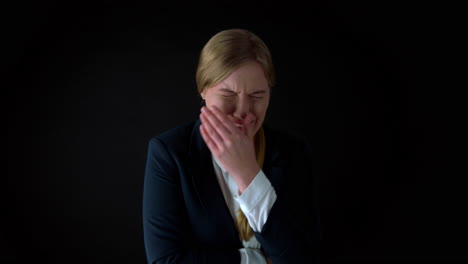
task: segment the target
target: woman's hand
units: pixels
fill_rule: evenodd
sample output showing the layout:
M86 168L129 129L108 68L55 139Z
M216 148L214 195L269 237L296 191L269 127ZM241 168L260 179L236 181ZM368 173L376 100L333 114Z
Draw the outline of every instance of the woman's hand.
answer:
M240 195L246 189L260 170L256 160L253 138L250 131L245 129L242 130L235 126L234 124L227 116L214 106L210 106L209 108L203 107L200 115L202 122L200 128L201 134L205 142L212 153L226 170L234 179L237 183ZM245 124L248 124L255 118L250 112L246 118Z

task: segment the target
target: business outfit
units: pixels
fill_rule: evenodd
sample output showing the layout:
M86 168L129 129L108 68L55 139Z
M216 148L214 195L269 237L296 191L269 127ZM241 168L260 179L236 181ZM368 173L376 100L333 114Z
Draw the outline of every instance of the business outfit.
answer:
M260 232L268 219L268 215L277 198L276 192L261 169L241 195L239 195L238 186L233 177L227 172L214 155L212 155L214 169L219 184L228 208L232 216L235 223L237 223L237 215L238 209L241 209L248 221L249 225L253 231ZM254 236L247 241L242 240L243 248L239 250L241 258L240 264L267 264L265 257L261 250L261 245Z
M230 205L229 177L223 168L211 154L198 129L201 123L199 119L166 131L150 139L145 173L143 199L143 217L144 239L148 263L241 263L241 258L250 255L242 253L249 250L242 242L237 231L234 213L236 206ZM248 203L262 187L256 187L244 201L239 197L232 197L244 212L254 232L255 239L249 242L258 242L260 251L265 253L275 263L313 263L318 261L318 243L320 238L316 180L312 172L312 154L310 145L305 138L283 131L277 130L263 124L266 144L264 165L254 180L260 182L259 186L271 185L271 190L266 190L264 194L260 193L253 205ZM256 249L252 243L249 249Z

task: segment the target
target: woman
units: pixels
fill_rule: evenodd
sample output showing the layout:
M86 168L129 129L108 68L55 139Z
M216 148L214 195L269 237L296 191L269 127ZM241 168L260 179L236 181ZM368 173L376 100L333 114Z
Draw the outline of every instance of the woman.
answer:
M164 132L150 139L144 183L143 212L144 239L148 263L312 263L317 260L318 230L318 210L316 204L316 185L311 173L311 149L305 138L270 128L263 123L269 103L271 89L274 85L274 70L270 53L263 41L250 31L238 29L223 30L211 38L202 49L196 74L198 90L206 105L202 107L199 119Z

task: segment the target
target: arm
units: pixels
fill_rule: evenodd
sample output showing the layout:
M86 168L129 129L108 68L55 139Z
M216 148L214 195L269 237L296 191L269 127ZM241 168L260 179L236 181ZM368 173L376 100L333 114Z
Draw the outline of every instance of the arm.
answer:
M150 140L149 145L145 174L143 196L143 220L144 242L148 263L240 263L240 255L238 249L212 249L199 247L193 239L189 221L186 212L180 182L178 169L172 157L161 140L154 138Z
M284 175L286 181L285 190L277 194L277 198L271 209L266 222L263 226L261 232L253 231L256 237L273 263L318 263L318 243L320 238L317 194L318 190L317 185L317 181L313 178L311 166L312 154L310 145L307 143L297 151L293 160L294 162L287 172L291 174Z
M269 213L271 209L277 198L276 193L270 182L261 169L254 179L243 193L236 199L239 203L240 207L247 219L253 231L260 232L268 218Z

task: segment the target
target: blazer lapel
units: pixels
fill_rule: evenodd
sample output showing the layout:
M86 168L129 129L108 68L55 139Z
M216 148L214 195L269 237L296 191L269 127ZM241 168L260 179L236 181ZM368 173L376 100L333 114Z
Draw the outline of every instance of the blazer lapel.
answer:
M192 178L192 183L205 214L209 216L210 219L216 219L216 221L223 224L225 234L219 234L222 235L227 235L240 243L239 236L236 227L229 210L216 177L212 161L212 155L201 135L199 128L201 123L199 118L195 123L192 131L188 156L190 163L189 172Z

